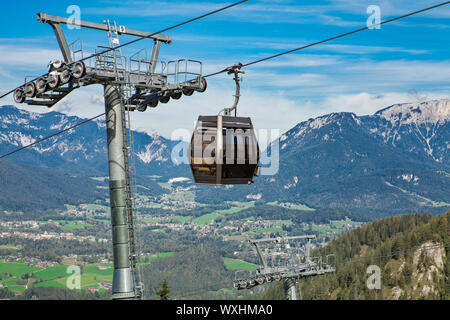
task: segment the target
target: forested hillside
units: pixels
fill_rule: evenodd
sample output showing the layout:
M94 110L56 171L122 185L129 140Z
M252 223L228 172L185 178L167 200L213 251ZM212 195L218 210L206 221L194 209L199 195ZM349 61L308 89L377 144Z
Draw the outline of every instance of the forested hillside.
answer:
M146 296L151 299L158 298L155 293L161 289L160 285L165 279L168 283L171 291L168 298L172 299L192 299L196 298L207 299L212 297L208 291L215 291L225 287L232 287L231 281L234 273L227 269L221 256L217 250L201 246L196 247L198 248L193 247L187 250L177 253L173 256L162 260L156 260L144 268L144 279L146 279L145 287L147 291ZM216 299L225 297L214 296Z
M21 164L11 162L2 160L0 163L0 210L19 212L26 212L27 218L31 218L35 213L38 217L42 212L58 210L63 210L65 204L74 204L95 202L97 200L103 200L107 194L107 190L99 188L100 182L91 179L85 176L75 176L60 170Z
M337 268L336 273L299 281L301 296L306 300L339 299L450 299L450 284L449 280L450 272L449 254L450 236L449 212L442 215L433 217L429 215L415 214L392 217L372 222L342 235L313 254L318 255L336 254ZM369 290L366 283L370 275L366 272L369 265L377 265L381 270L381 289ZM263 294L262 299L284 299L282 283L276 283Z

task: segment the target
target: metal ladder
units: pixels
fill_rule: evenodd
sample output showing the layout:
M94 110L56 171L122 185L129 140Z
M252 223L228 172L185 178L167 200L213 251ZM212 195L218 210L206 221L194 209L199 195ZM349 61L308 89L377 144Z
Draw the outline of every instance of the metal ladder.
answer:
M133 157L133 143L130 122L130 111L125 111L125 107L122 107L123 127L123 139L126 176L126 193L127 215L129 239L129 257L133 279L136 297L142 299L144 294L143 283L143 277L141 268L138 266L139 260L137 249L139 246L138 242L137 221L135 221L136 216L135 195L135 181Z
M126 68L126 63L125 58L122 53L122 51L120 48L112 51L112 57L114 65L114 69L116 74L116 81L125 80ZM112 28L110 21L106 20L105 22L108 27L108 32L107 32L109 43L110 48L115 48L116 46L120 46L119 34L117 25L114 20L114 28Z

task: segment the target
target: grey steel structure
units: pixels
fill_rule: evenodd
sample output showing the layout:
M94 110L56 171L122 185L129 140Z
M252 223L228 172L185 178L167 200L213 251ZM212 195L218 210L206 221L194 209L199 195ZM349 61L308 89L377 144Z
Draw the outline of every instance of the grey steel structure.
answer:
M142 276L138 267L137 241L133 193L134 187L132 156L131 130L129 125L130 117L129 112L137 110L143 112L149 107L155 108L159 102L167 103L172 99L179 99L184 95L189 96L196 92L205 92L207 84L202 75L202 62L184 59L165 63L158 60L161 44L170 44L172 40L170 36L134 30L106 21L101 24L38 13L38 21L49 24L54 30L64 61L54 61L49 64L49 72L46 76L38 78L35 82L25 80L25 84L14 92L15 102L52 107L77 88L94 84L100 84L104 86L110 184L110 199L112 230L114 269L112 294L114 299L140 299L143 295ZM91 58L84 58L83 42L78 40L69 45L60 24L67 24L108 32L109 47L98 47L96 54ZM145 48L127 59L121 53L119 39L120 34L154 39L154 43L150 58Z
M101 24L38 13L38 21L49 24L53 28L61 50L64 61L57 61L49 65L49 73L35 82L29 82L25 78L25 84L14 92L14 98L17 103L24 103L52 107L71 92L80 87L95 84L111 84L121 87L122 102L127 110L145 111L149 107L155 108L159 102L167 103L172 99L178 100L184 95L189 96L196 92L205 92L207 85L206 81L202 76L202 62L195 60L183 59L166 62L158 60L162 43L169 44L173 41L170 36L157 34L129 29L123 26L118 26L108 20ZM68 44L60 24L66 24L108 32L109 47L98 46L95 57L85 57L82 39ZM106 52L106 50L119 46L119 35L128 35L153 39L154 43L150 56L145 48L128 58L124 57L120 48Z
M236 273L236 278L234 282L234 287L238 290L250 289L257 286L275 281L283 281L286 298L289 300L298 300L296 288L297 279L335 272L335 266L334 255L327 255L324 260L322 257L311 257L311 240L317 238L313 235L308 235L304 236L283 237L271 238L267 238L248 241L254 247L263 267L258 268L254 273L247 274L243 276L242 273ZM296 255L292 254L287 254L288 258L287 262L283 265L274 265L273 263L269 266L265 255L261 249L260 243L276 243L289 245L289 240L305 240L307 241L303 248L298 248L300 252Z

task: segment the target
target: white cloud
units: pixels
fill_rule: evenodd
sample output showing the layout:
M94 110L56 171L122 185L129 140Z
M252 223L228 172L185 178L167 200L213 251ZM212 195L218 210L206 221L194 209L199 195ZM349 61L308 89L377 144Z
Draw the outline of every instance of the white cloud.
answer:
M374 46L353 45L345 45L329 44L313 48L317 51L325 51L349 54L370 54L392 52L402 53L417 54L425 54L430 51L423 49L411 49L399 47Z
M66 96L66 98L64 98L55 105L52 109L52 111L60 112L62 113L69 114L72 112L73 106L73 101L69 100Z
M329 96L321 103L322 107L321 108L325 113L338 112L352 112L360 116L373 114L377 111L394 104L420 101L425 95L429 101L430 100L446 98L450 97L449 93L422 93L418 95L413 93L389 92L378 95L370 94L366 92L362 92L357 94L346 94Z
M91 102L98 105L103 105L105 104L104 95L100 95L100 94L95 93L91 95Z
M15 79L15 78L11 73L7 71L2 67L0 67L0 77L4 78Z
M210 84L209 88L204 94L196 93L191 97L184 97L178 101L172 101L168 104L159 104L156 109L147 109L145 113L135 112L132 115L132 124L133 128L150 133L156 132L170 138L173 131L179 129L193 130L195 123L200 115L217 115L223 108L230 107L233 103L234 88L227 85ZM243 92L238 109L238 115L252 117L256 129L277 129L286 130L297 123L295 113L299 111L297 103L280 95L275 95L268 93L264 93L257 90L248 90Z
M364 73L368 77L386 85L403 85L406 83L421 84L430 83L448 83L450 80L450 61L416 61L403 59L405 60L394 60L377 62L369 60L347 65L345 69L346 72Z
M252 66L252 69L256 70L270 68L274 68L287 67L291 68L296 67L315 67L324 66L335 65L341 62L342 60L339 56L333 55L325 55L297 54L292 54L283 56L277 59L267 61L263 64L257 65Z
M6 66L11 67L11 66L20 67L34 68L38 66L42 69L46 69L46 67L50 60L58 59L62 59L61 53L59 50L55 50L40 48L32 46L25 46L8 44L8 45L1 44L0 49L1 63Z
M305 87L314 87L323 86L324 83L328 81L328 77L326 74L314 73L301 73L301 71L297 72L299 73L284 74L269 72L257 71L249 72L245 80L249 82L253 85L279 89L280 88L290 88L290 90L296 90L293 88L298 88L298 90L304 90Z
M339 94L351 94L357 92L372 92L381 93L393 91L400 92L407 92L411 90L424 90L441 92L448 88L450 80L450 61L391 60L385 61L375 61L364 58L360 59L341 58L334 64L313 67L314 71L293 65L289 70L273 70L262 65L254 70L248 68L245 80L253 87L259 87L265 90L279 90L285 88L285 94L289 96L296 96L300 93L306 97L334 95Z
M422 92L418 95L413 93L391 92L380 94L374 94L363 92L352 94L341 94L329 95L318 101L291 99L282 93L271 93L253 89L246 89L242 94L237 113L242 116L250 116L256 129L279 129L281 133L287 131L299 122L333 112L353 112L358 115L365 115L372 114L381 109L392 104L416 101L418 96L434 99L449 98L449 94L444 92L438 93ZM190 97L184 97L178 101L171 101L168 105L161 104L155 109L149 109L144 113L134 112L132 119L133 128L152 134L156 132L169 138L175 129L183 129L192 130L199 115L216 115L222 108L231 106L234 92L232 87L216 85L211 85L209 90L202 94L197 93Z
M426 8L438 3L440 2L432 3L428 0L417 0L413 1L405 0L378 0L374 2L373 0L362 0L358 1L348 0L330 0L331 4L327 6L328 10L332 11L336 10L342 12L353 14L365 14L367 6L375 4L380 6L382 17L395 16L399 16L414 11ZM449 6L444 6L431 10L426 13L422 13L422 17L429 18L446 18L450 17L450 10Z
M358 15L364 18L361 22L365 22L367 7L374 4L374 0L364 0L360 1L348 0L331 0L324 4L317 4L313 3L299 4L295 1L259 1L262 3L246 3L222 12L221 15L228 15L262 23L278 21L281 13L283 16L283 22L288 23L304 23L305 18L315 17L319 17L321 21L326 24L343 25L349 25L356 22L345 21L341 18L332 15L336 12ZM151 1L151 3L144 1L128 1L126 6L119 6L124 3L120 1L112 1L115 7L102 8L103 12L106 13L136 16L150 16L175 15L186 16L196 11L199 12L211 11L217 9L221 5L195 1L183 2ZM428 0L417 0L413 2L406 0L378 0L375 4L379 5L383 16L401 15L408 12L432 6ZM445 18L450 17L450 10L447 5L437 9L432 10L424 17L431 18ZM90 9L85 9L87 13L98 12L94 7ZM289 15L296 16L296 19L285 19ZM260 18L265 18L264 22Z
M146 1L128 1L125 3L122 1L109 1L114 6L98 8L94 7L88 8L83 8L83 14L96 14L100 12L105 15L131 16L138 17L149 17L172 16L191 16L193 12L207 12L215 10L221 7L220 4L214 4L202 2L190 2L178 3L159 1L153 1L150 3ZM233 10L232 8L227 10Z
M251 117L256 129L279 129L281 134L294 126L299 122L333 112L353 112L359 115L371 114L383 108L393 104L411 102L426 98L430 100L435 99L450 98L449 92L389 92L381 94L362 92L351 94L329 94L317 101L306 100L302 101L288 97L282 92L274 93L251 88L247 88L242 94L238 110L238 115ZM181 129L192 130L199 115L216 115L221 109L231 106L233 101L234 87L227 85L211 83L208 91L202 94L196 93L191 97L184 97L177 101L171 100L170 104L159 104L156 109L148 109L145 113L132 112L132 129L152 134L157 133L169 138L174 130ZM96 95L101 96L101 87L96 86L80 89L51 109L43 107L33 107L20 105L19 107L30 111L43 113L53 111L58 111L79 117L88 118L104 112L103 108L91 101L91 97Z
M276 23L280 22L292 24L312 24L316 23L341 27L364 26L368 16L366 11L368 6L374 4L372 0L355 1L351 0L333 0L326 4L298 4L294 1L261 1L261 3L246 3L224 11L214 16L215 19L226 19L231 18L254 23ZM218 9L222 5L196 1L182 2L154 1L150 2L144 1L127 1L125 6L122 1L109 1L110 6L101 8L94 7L82 9L85 14L96 14L100 12L106 15L141 17L161 17L170 16L193 17L193 12L204 13ZM394 2L386 0L376 2L381 8L382 18L395 15L401 15L411 11L424 8L430 6L429 2L423 0L415 1L413 7L410 1L401 0ZM429 18L445 18L450 16L448 8L442 7L422 16ZM347 14L346 18L339 17L336 13ZM358 18L348 19L348 13Z

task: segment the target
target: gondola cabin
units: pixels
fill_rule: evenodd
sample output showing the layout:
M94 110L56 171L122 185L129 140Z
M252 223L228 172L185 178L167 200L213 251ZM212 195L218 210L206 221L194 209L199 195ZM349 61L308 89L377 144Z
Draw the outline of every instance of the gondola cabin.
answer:
M253 183L253 178L258 175L260 152L252 123L250 118L244 117L220 116L200 116L193 134L189 150L191 168L195 183L200 184L218 185L241 184L249 184Z

